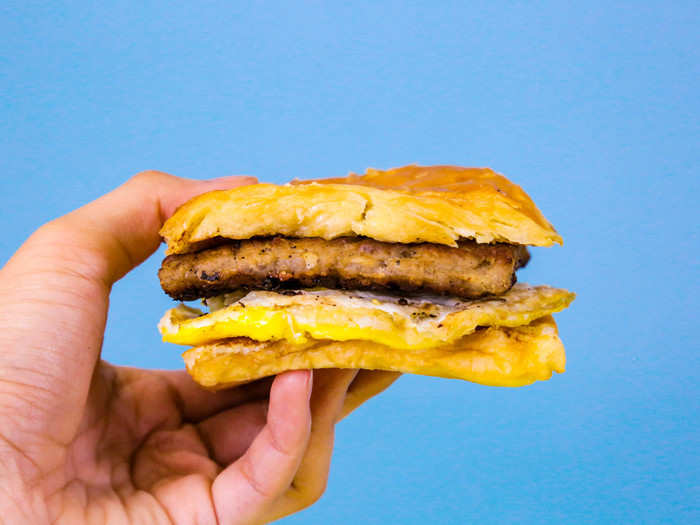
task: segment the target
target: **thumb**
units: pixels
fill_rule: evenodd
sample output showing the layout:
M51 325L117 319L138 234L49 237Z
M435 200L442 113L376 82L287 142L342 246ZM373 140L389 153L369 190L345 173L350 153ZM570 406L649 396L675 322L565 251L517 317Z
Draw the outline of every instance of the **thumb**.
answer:
M100 254L99 264L85 269L91 277L100 279L109 286L145 259L156 250L161 240L158 233L165 220L172 215L177 207L196 195L209 191L231 188L257 182L254 177L232 176L203 181L180 178L162 172L148 171L137 175L116 190L55 221L58 234L70 237Z
M16 431L43 430L57 439L70 439L77 428L87 397L92 374L100 352L107 313L109 292L113 283L156 250L160 241L158 232L164 221L181 204L193 196L210 190L230 188L256 182L250 177L229 177L207 181L195 181L153 171L139 174L117 189L78 209L45 225L34 233L0 271L0 378L0 411L9 410L20 415ZM32 414L24 419L21 414Z

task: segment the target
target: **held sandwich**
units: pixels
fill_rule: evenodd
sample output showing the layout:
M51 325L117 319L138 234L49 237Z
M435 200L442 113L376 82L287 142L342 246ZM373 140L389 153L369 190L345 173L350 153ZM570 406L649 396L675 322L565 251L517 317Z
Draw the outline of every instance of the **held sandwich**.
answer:
M494 386L520 386L547 379L565 369L565 352L551 314L568 307L575 295L563 289L516 283L516 271L530 260L527 246L550 246L563 240L522 189L490 169L443 166L408 166L386 171L369 169L365 174L280 185L258 184L200 195L180 207L159 232L167 244L167 255L158 274L165 293L178 301L202 300L205 311L182 304L166 312L158 325L164 341L190 346L183 356L189 373L201 385L213 390L294 369L351 368L386 370L461 379Z

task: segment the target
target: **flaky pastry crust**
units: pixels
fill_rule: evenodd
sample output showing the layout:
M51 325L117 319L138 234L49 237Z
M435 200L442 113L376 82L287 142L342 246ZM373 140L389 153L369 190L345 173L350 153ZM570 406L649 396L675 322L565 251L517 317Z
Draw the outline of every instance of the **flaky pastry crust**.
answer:
M545 316L528 325L511 328L486 328L464 337L455 343L424 350L397 350L375 342L314 340L302 345L293 345L283 341L271 342L259 342L244 338L226 340L189 349L183 355L189 374L202 386L215 390L295 369L350 368L392 371L465 380L491 386L522 386L550 378L553 372L563 372L565 368L565 352L552 316Z
M561 243L562 239L523 190L500 175L487 168L466 168L450 166L408 166L385 171L370 169L363 175L352 174L345 178L298 181L285 185L259 184L208 193L195 198L181 206L164 225L160 233L168 245L167 254L188 253L200 249L216 238L245 239L257 236L319 237L327 240L347 236L363 236L385 242L404 243L425 242L456 246L459 239L474 239L479 243L500 242L539 246Z

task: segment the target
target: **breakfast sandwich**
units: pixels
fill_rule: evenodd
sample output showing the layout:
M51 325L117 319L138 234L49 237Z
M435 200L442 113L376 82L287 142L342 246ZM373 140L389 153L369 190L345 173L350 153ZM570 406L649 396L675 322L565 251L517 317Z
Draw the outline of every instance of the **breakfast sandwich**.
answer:
M158 276L164 291L178 301L201 300L202 308L182 304L167 311L158 325L164 341L189 346L183 357L190 375L203 387L217 389L294 369L349 368L384 370L462 379L488 385L519 386L546 379L565 369L565 354L552 314L568 307L575 295L563 289L517 283L516 273L531 258L527 246L550 246L563 240L522 189L490 169L443 166L410 166L384 171L370 169L363 175L295 182L283 185L258 184L200 195L181 206L160 230L168 248Z

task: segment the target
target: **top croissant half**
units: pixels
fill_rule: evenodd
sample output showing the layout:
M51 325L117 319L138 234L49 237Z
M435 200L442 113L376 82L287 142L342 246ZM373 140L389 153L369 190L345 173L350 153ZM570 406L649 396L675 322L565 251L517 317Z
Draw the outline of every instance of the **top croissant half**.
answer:
M293 182L285 185L257 184L204 194L184 204L165 223L160 232L167 245L167 254L182 254L198 251L224 239L242 240L256 237L283 236L293 238L315 237L327 240L358 236L390 243L432 243L455 247L460 239L472 239L479 243L497 242L533 246L550 246L555 243L562 244L562 239L525 192L503 176L487 168L469 168L450 166L420 166L412 165L384 171L370 169L363 175L351 174L347 177Z

